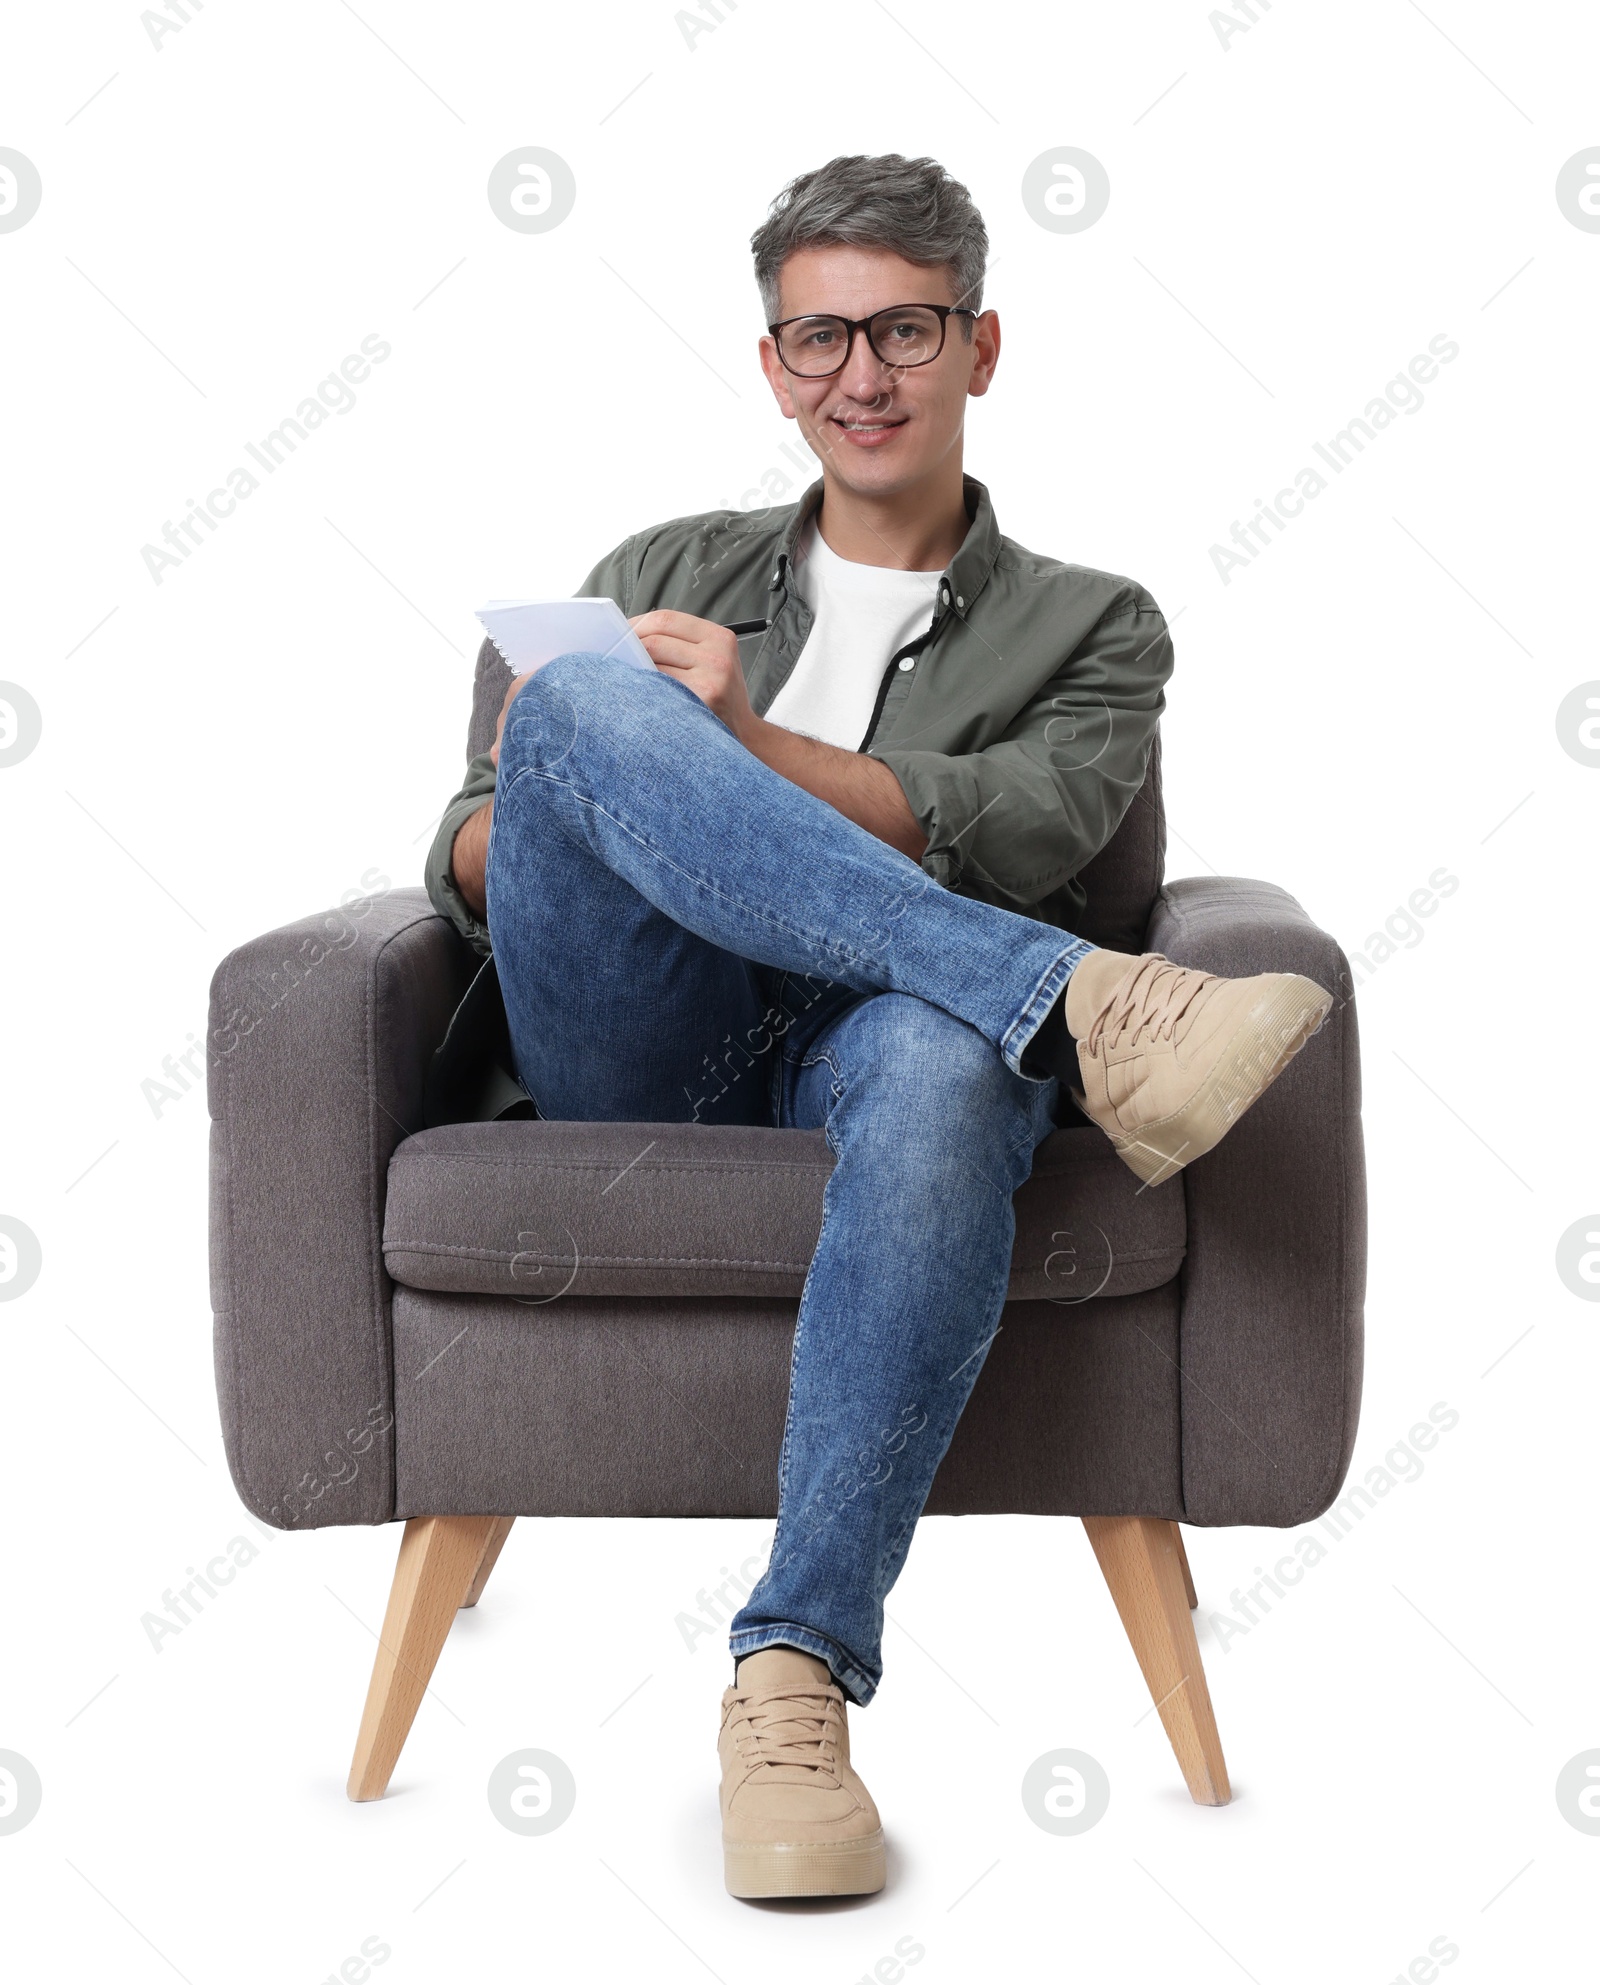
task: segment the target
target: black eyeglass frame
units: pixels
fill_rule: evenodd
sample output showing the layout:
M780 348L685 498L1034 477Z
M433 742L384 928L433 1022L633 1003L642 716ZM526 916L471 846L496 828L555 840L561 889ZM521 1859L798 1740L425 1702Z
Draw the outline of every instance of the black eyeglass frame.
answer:
M849 364L855 333L860 330L866 337L870 349L881 364L896 369L912 369L935 361L941 354L947 337L949 316L966 315L976 321L979 313L969 307L917 302L886 307L861 320L851 320L836 313L815 312L802 314L767 326L782 364L794 376L811 379L834 377ZM938 347L928 358L915 361L886 357L875 344L870 327L875 319L893 316L896 311L925 310L934 312L940 320L940 337ZM790 324L819 321L842 323L847 333L845 353L837 366L826 372L802 371L790 364L784 355L780 332Z

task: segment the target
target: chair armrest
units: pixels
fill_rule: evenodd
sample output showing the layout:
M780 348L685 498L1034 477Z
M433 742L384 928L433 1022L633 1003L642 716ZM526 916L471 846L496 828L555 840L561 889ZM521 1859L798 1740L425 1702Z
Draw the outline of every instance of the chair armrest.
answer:
M1215 1149L1183 1170L1188 1248L1181 1276L1180 1347L1185 1519L1199 1525L1299 1523L1328 1508L1343 1481L1353 1449L1360 1401L1366 1256L1366 1189L1360 1111L1359 1052L1353 981L1343 951L1286 891L1264 882L1205 876L1166 885L1153 908L1144 944L1178 962L1234 977L1269 971L1301 972L1333 993L1335 1004L1320 1030Z
M397 889L298 921L240 946L223 959L211 979L208 1042L210 1134L210 1255L216 1375L226 1453L239 1495L260 1518L281 1528L388 1521L394 1509L391 1284L382 1262L381 1239L389 1157L400 1140L422 1125L423 1078L477 960L448 920L436 914L422 889Z

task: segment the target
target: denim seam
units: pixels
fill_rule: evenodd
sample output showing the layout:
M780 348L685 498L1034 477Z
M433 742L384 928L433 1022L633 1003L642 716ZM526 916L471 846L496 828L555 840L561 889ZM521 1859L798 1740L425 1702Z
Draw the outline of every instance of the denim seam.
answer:
M807 1268L798 1301L794 1336L792 1340L788 1398L779 1460L779 1511L768 1566L769 1573L780 1557L778 1548L787 1495L790 1441L794 1412L794 1371L799 1356L806 1319L806 1299L828 1219L828 1204L825 1192L817 1243ZM822 1129L837 1160L839 1154L826 1123Z
M1036 1110L1030 1113L1030 1120L1021 1123L1015 1131L1009 1149L1010 1155L1021 1171L1022 1176L1014 1191L1019 1191L1033 1176L1032 1158L1044 1136L1048 1136L1054 1128L1053 1109L1047 1130L1036 1135L1033 1120ZM1042 1098L1036 1095L1035 1107Z
M775 1645L796 1646L826 1662L834 1679L859 1706L865 1706L877 1691L877 1685L851 1652L831 1637L796 1622L743 1630L737 1634L730 1634L730 1652L738 1659ZM843 1667L835 1667L835 1656Z
M1021 1057L1037 1029L1061 994L1072 972L1095 947L1078 938L1071 938L1068 947L1062 951L1041 976L1018 1016L1006 1031L1000 1043L1001 1053L1008 1067L1025 1080L1040 1080L1027 1075L1021 1066ZM1025 1031L1020 1046L1013 1046L1020 1029Z
M845 1078L832 1049L826 1046L816 1046L806 1051L797 1064L803 1070L823 1063L828 1066L837 1083L842 1083Z
M794 1416L794 1371L799 1356L806 1319L806 1299L827 1219L827 1201L825 1195L816 1248L807 1267L798 1302L794 1335L792 1339L788 1394L784 1427L780 1448L778 1489L779 1495L778 1521L775 1527L768 1568L769 1574L779 1555L779 1542L787 1495L790 1442Z
M875 1568L874 1589L883 1588L885 1570L901 1546L902 1542L914 1529L926 1507L926 1496L922 1507L904 1516L895 1537L886 1543ZM1010 1264L1009 1256L992 1279L988 1293L988 1312L998 1317L1002 1310L1009 1288ZM967 1401L963 1402L949 1419L943 1452L947 1452L956 1428L965 1410ZM998 1333L998 1328L978 1348L983 1351L984 1356L968 1388L968 1401L987 1358L987 1352ZM974 1354L969 1354L968 1365L972 1362ZM930 1479L929 1494L932 1488L934 1476ZM957 1371L963 1370L966 1366L957 1366Z
M914 1529L926 1507L926 1497L923 1506L914 1512L904 1515L894 1536L885 1543L874 1571L874 1593L880 1595L878 1602L881 1608L885 1594L885 1574L887 1566L893 1561L903 1542ZM953 1421L945 1447L953 1437L955 1423ZM929 1491L930 1495L932 1485L930 1480Z
M769 1086L768 1104L770 1117L774 1127L784 1128L785 1056L782 1043L790 1029L786 1025L783 1036L776 1036L768 1080ZM787 1016L786 998L789 976L787 968L774 968L775 976L766 990L771 990L777 1011Z

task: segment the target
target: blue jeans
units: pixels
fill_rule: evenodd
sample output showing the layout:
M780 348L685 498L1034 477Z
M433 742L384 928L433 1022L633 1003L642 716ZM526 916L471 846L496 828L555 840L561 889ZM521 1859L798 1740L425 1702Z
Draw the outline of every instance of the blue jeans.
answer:
M595 654L552 661L517 694L504 729L488 852L487 911L519 1074L546 1119L760 1124L823 1129L836 1160L795 1329L772 1561L729 1628L735 1657L781 1642L819 1655L854 1701L867 1703L880 1683L883 1604L1000 1318L1014 1237L1012 1201L1053 1122L1058 1084L1022 1071L1021 1054L1090 945L1055 928L943 890L916 863L757 760L682 682Z

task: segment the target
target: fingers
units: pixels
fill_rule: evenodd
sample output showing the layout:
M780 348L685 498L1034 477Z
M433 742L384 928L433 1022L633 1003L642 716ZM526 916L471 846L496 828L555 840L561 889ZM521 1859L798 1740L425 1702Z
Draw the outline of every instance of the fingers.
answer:
M682 640L702 641L725 631L718 623L673 609L658 609L630 619L630 624L641 637L654 634L669 635Z
M703 643L662 632L658 633L641 633L641 640L651 658L658 666L683 669L704 667L714 659L707 651Z
M630 624L656 666L678 670L710 669L715 676L735 671L739 668L737 640L723 625L666 608L635 617Z

